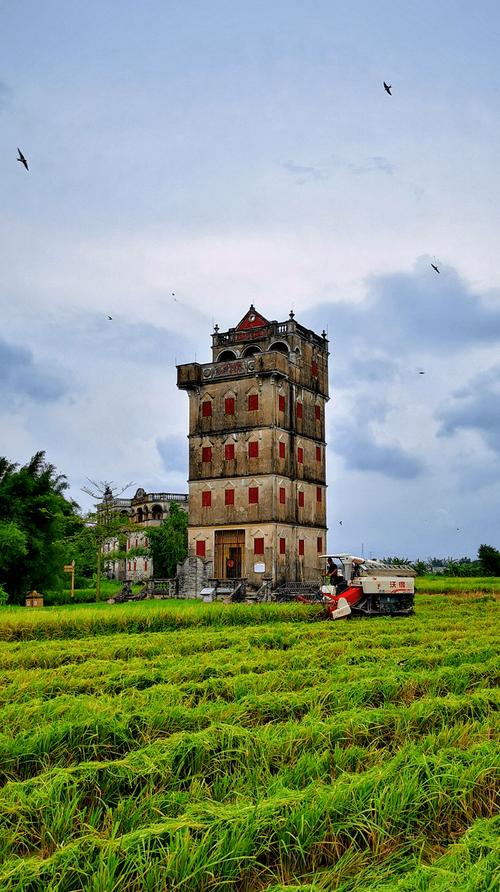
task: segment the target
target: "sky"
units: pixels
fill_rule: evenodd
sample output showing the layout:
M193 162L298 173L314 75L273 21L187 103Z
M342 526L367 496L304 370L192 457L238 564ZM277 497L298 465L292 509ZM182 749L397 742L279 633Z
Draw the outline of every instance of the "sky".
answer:
M482 542L500 547L500 113L500 7L494 2L411 2L311 0L176 2L161 0L0 2L0 455L24 464L39 448L68 480L71 494L85 511L92 503L80 490L88 478L154 491L187 492L188 396L176 390L176 363L209 361L213 325L224 331L238 323L252 302L267 319L286 320L292 308L299 323L329 336L331 398L327 408L328 549L377 556L474 558ZM28 159L28 173L16 159L18 146Z

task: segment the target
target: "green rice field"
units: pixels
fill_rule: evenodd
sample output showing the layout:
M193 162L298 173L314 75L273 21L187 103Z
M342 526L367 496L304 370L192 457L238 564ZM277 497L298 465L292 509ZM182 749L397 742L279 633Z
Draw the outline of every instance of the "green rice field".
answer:
M500 889L498 705L498 602L493 594L466 591L461 594L419 594L414 617L320 621L317 608L299 604L226 605L177 602L148 602L39 609L5 608L0 611L1 726L0 741L0 890L57 892L223 891L318 892L325 890L384 892L493 892Z

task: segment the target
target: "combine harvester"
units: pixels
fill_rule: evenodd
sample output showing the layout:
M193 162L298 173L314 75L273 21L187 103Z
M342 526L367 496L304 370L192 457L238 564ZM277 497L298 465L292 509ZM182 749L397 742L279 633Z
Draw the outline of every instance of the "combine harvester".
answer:
M321 556L327 561L326 582L321 587L321 599L331 619L339 619L350 615L367 616L407 616L413 614L414 598L414 578L417 574L409 565L391 564L378 560L366 559L347 554ZM306 597L298 596L298 600L309 601Z

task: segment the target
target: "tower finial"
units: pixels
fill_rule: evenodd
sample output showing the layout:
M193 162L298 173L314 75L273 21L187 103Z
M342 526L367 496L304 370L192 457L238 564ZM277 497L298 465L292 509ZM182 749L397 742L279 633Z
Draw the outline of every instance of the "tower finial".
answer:
M293 309L290 312L289 317L292 321L294 319L295 315Z

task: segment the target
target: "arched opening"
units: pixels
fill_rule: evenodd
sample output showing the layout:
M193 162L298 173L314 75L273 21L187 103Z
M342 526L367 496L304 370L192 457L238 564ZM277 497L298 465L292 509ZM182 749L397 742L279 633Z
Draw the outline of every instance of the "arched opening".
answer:
M223 351L219 355L217 359L218 362L224 362L231 361L237 358L235 352L232 350L227 349Z
M142 523L144 518L143 515L143 510L140 506L137 510L137 523Z
M273 351L283 353L281 354L288 355L289 353L289 346L284 342L278 342L273 343L269 348L269 352Z
M162 505L155 504L152 508L152 519L156 521L159 520L161 521L163 516L163 510L161 506Z
M245 357L249 357L257 354L262 352L260 348L256 345L248 345L250 346L246 347L242 355Z

